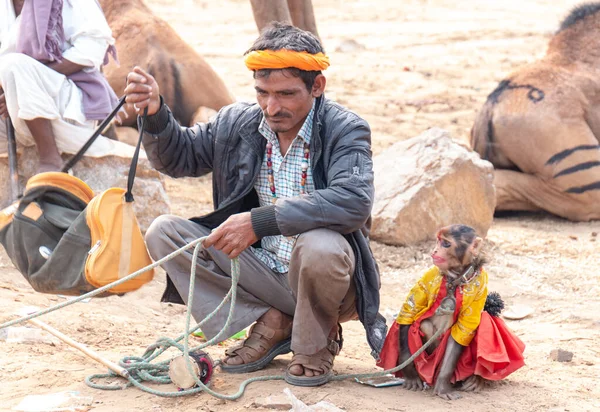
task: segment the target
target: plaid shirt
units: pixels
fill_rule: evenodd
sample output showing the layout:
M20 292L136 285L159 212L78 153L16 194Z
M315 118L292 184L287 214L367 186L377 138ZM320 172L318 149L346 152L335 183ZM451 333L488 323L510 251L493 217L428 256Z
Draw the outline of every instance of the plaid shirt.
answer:
M263 118L259 126L259 132L273 145L272 152L272 165L277 198L287 198L300 196L300 185L302 170L301 165L304 159L304 143L310 144L312 133L315 102L298 134L290 146L286 155L282 156L278 139L276 135L271 129ZM262 248L252 249L256 256L274 271L281 273L288 273L290 258L298 235L287 237L280 235L264 237L261 242ZM261 167L255 186L261 206L272 205L272 195L268 178L267 155L266 150ZM307 178L305 188L307 194L314 191L314 185L310 163L312 159L309 158L309 167L307 171Z

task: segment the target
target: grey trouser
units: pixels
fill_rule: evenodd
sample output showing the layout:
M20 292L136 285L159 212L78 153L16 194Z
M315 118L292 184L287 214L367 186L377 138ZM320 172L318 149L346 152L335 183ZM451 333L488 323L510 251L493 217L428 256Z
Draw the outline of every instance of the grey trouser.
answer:
M339 233L326 229L316 229L300 235L293 250L288 274L274 272L249 250L244 251L239 257L241 271L235 308L231 324L224 335L224 339L249 326L272 307L293 317L292 350L298 354L311 355L326 347L329 339L335 336L337 323L356 319L354 273L355 257L350 245ZM230 260L225 254L212 248L200 251L196 267L196 276L192 314L197 322L203 320L222 300L231 286L230 269ZM208 235L210 230L191 221L175 216L165 215L155 220L146 233L147 247L153 259L158 260L195 239ZM193 248L167 262L163 266L182 298L187 303L190 284L189 280ZM208 322L201 327L208 339L219 333L225 323L230 305L228 304Z

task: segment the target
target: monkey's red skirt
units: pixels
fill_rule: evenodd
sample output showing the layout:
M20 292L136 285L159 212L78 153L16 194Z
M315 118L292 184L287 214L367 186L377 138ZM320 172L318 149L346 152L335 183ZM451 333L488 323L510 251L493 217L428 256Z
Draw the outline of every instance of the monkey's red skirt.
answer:
M458 362L452 381L453 383L462 381L474 374L488 380L501 380L525 364L523 354L525 347L524 343L507 327L502 319L490 315L484 311L481 317L481 322L470 345L464 349ZM431 355L425 351L415 359L414 364L422 380L432 387L435 383L435 379L441 366L450 333L449 329L442 337L441 343ZM377 366L386 369L390 369L398 365L399 349L399 324L395 321L388 334ZM428 312L418 321L411 325L408 338L410 352L415 353L422 345L422 334L420 330L420 320L424 319L434 312L439 305L437 301ZM401 370L395 376L402 377Z

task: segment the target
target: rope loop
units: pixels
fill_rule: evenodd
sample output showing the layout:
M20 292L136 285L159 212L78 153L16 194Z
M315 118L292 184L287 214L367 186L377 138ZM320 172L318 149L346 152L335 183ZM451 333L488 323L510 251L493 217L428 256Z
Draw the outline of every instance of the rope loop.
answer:
M229 395L215 392L203 383L193 371L189 353L214 345L227 338L224 334L231 322L235 308L240 271L239 259L235 258L231 262L231 287L221 303L204 319L190 328L194 286L196 277L196 265L191 265L190 282L184 332L176 338L161 337L147 347L142 356L126 356L119 361L119 365L128 371L127 381L123 386L112 383L102 384L95 382L101 380L123 380L124 378L111 371L103 374L95 374L85 378L85 383L92 388L102 390L122 390L134 386L143 391L157 396L174 398L205 392L216 398L226 400L236 400L243 396L246 388L251 382L285 380L284 375L276 375L253 377L242 382L237 392ZM191 242L152 264L112 283L88 293L40 311L0 325L1 329L50 313L94 296L130 280L170 260L194 246L193 263L197 260L205 236ZM173 347L183 353L187 371L194 377L197 387L185 390L173 391L162 391L146 386L143 382L166 384L172 383L168 375L170 359L155 363L150 363ZM189 348L189 335L215 316L229 301L231 302L227 318L223 327L215 337L195 347ZM392 369L370 373L336 375L331 381L350 379L363 379L382 376L399 371L409 364L445 331L440 329L406 361Z

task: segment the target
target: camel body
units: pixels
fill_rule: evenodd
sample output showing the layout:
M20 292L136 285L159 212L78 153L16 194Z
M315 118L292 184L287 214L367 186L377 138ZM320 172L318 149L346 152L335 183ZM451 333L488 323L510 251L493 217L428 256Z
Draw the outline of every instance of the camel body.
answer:
M206 121L208 116L221 108L236 101L223 81L207 62L173 30L170 25L158 17L140 0L99 0L115 39L121 65L111 64L104 67L104 73L117 95L121 95L126 85L126 77L134 66L139 66L148 71L156 79L165 102L171 109L175 117L182 125L189 126L199 121ZM122 126L135 126L136 116L132 109Z
M490 95L477 116L471 132L471 144L474 150L494 165L497 196L496 210L533 211L543 210L574 221L586 221L600 219L600 2L580 6L571 12L551 40L546 54L542 59L519 68L502 81Z

